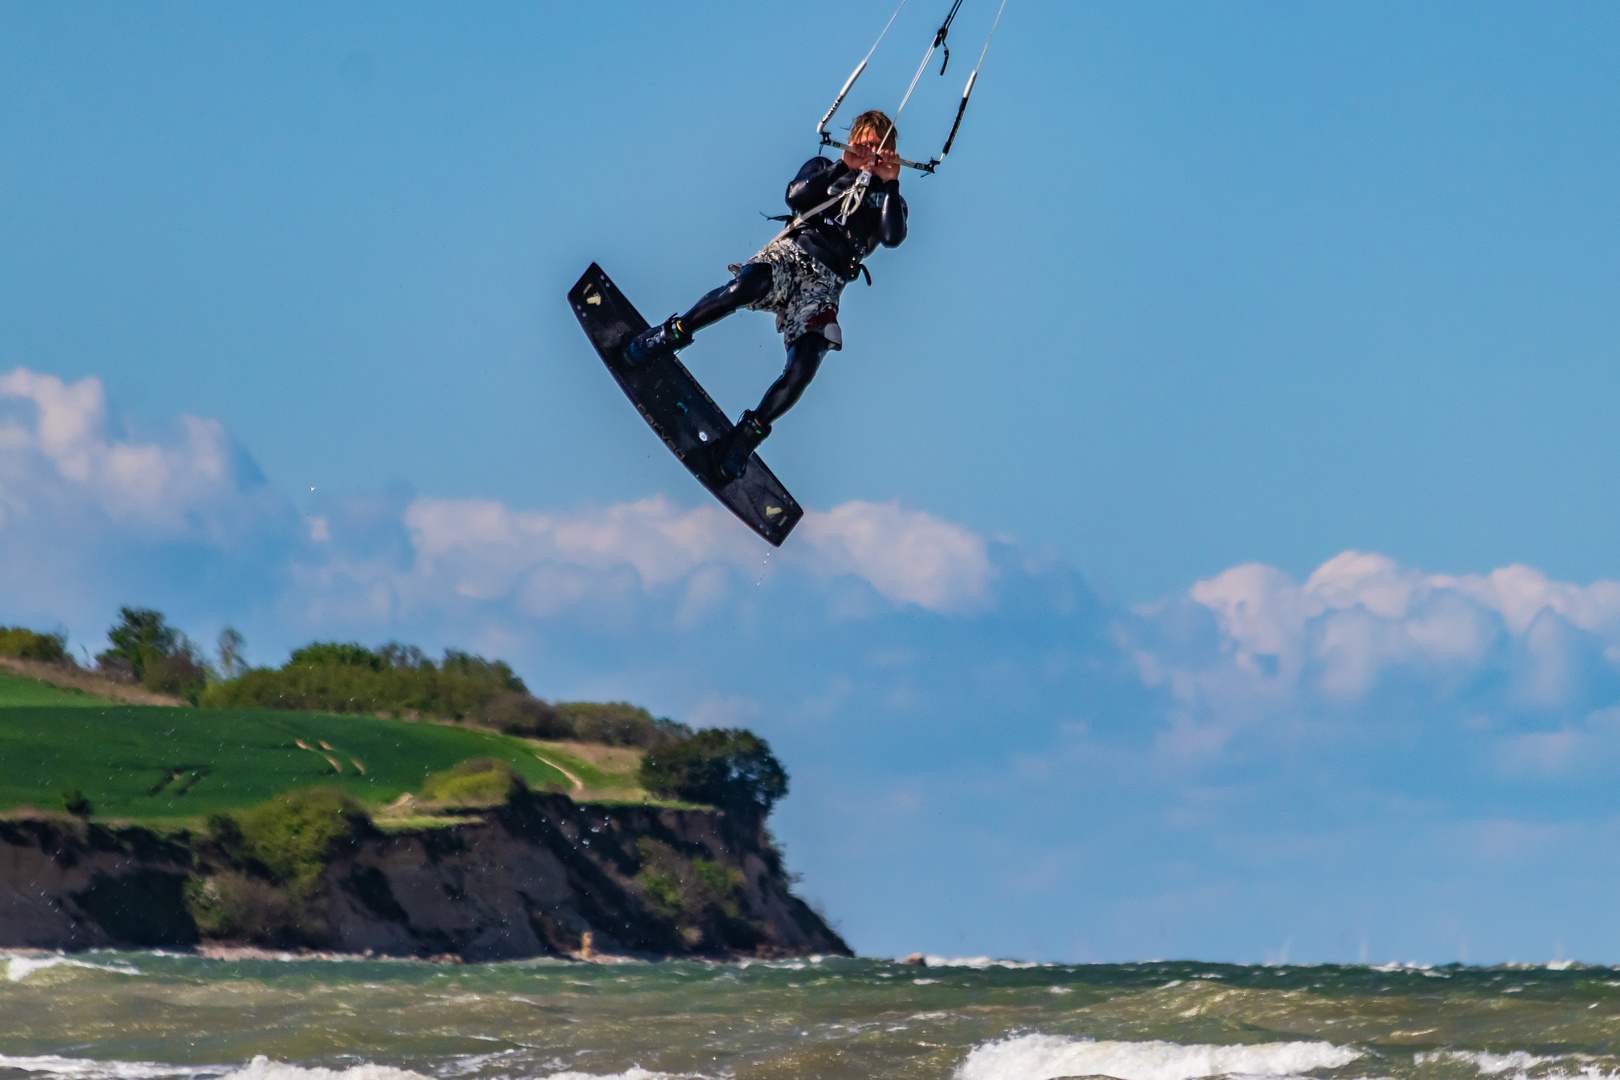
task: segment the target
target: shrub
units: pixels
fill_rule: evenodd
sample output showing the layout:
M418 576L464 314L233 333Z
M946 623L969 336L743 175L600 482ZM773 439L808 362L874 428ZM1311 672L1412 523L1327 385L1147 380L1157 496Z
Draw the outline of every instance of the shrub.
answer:
M711 804L724 809L768 811L788 790L788 775L771 752L767 742L747 730L737 729L705 729L688 737L675 739L647 752L639 769L642 786L655 795Z
M647 898L649 910L659 917L672 920L678 919L683 912L684 907L678 878L672 872L649 869L642 869L635 879Z
M380 712L407 713L481 721L501 728L509 723L526 733L552 725L549 706L529 696L522 682L506 663L447 649L442 664L437 664L415 647L391 643L374 650L355 643L313 642L294 651L280 670L258 669L208 687L200 701L215 708L276 708L375 713ZM500 716L490 721L491 711Z
M515 692L504 692L493 697L485 707L482 718L485 723L507 734L544 739L568 738L573 732L554 707L525 693Z
M160 655L148 658L141 679L142 685L149 690L159 693L175 694L185 697L194 705L198 702L206 680L206 670L194 656L182 651L166 656Z
M708 891L715 902L722 905L730 915L737 915L737 896L745 880L740 870L701 858L693 860L693 869L698 879Z
M762 930L743 915L743 874L739 869L702 858L686 859L668 844L643 836L635 844L641 865L635 879L650 913L677 924L682 939L692 946L711 933L734 948L751 948L766 939Z
M454 649L446 649L441 667L443 672L476 682L492 684L509 693L527 694L526 686L505 661L488 659Z
M492 757L479 757L462 762L445 772L432 774L423 782L422 795L431 801L450 802L465 806L485 806L503 804L516 792L526 787L524 780L510 764Z
M563 724L581 741L645 748L655 747L676 738L691 735L691 728L664 718L654 718L646 709L623 702L604 703L573 702L558 704L555 709Z
M263 880L228 870L205 878L193 876L187 880L184 890L185 905L203 937L242 939L265 945L285 944L309 937L314 923L291 899L287 891Z
M357 643L313 642L292 652L283 670L328 666L361 668L378 672L392 668L380 654L365 648Z
M289 791L235 816L228 826L217 817L209 820L215 840L229 851L234 841L240 852L263 867L277 884L284 886L293 902L303 902L315 894L321 872L331 860L351 845L367 825L367 815L358 801L339 789L318 787Z
M88 818L93 812L93 805L80 788L75 787L64 790L61 794L61 798L64 809L71 815L81 818Z
M0 655L58 663L72 663L66 651L67 636L65 632L41 634L22 627L0 627Z
M741 892L745 877L739 869L699 858L693 860L693 869L706 902L705 907L724 940L733 947L748 948L758 944L765 936L758 927L743 917L741 909Z

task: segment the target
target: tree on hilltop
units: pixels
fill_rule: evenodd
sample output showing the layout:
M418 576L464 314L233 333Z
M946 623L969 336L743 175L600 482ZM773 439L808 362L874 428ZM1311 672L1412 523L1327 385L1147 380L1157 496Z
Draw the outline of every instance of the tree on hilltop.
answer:
M766 741L746 729L703 729L690 736L672 740L650 750L643 759L640 770L641 784L652 794L714 805L723 809L756 811L765 815L788 790L788 776Z
M156 610L126 607L119 609L120 620L109 628L107 637L112 647L96 656L100 668L110 672L126 672L145 687L155 692L181 694L194 701L204 685L206 674L198 648L183 632L168 624L164 615Z

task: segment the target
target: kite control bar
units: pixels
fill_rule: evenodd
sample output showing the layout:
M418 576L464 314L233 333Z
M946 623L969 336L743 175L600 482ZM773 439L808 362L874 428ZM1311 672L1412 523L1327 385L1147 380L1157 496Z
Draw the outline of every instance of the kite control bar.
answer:
M1002 0L979 61L969 76L952 126L940 154L924 163L900 158L897 164L932 175L950 151L956 138L980 69L1005 7L1006 0ZM868 53L849 76L831 106L816 127L822 147L833 147L843 150L852 149L849 144L836 140L826 131L826 127L841 106L850 90L864 71L871 56L907 0L902 0ZM935 50L943 47L945 56L939 74L944 75L950 56L946 41L951 24L963 0L955 0L936 34L895 113L896 122Z
M932 174L940 162L937 158L925 163L921 163L898 157L897 163L902 166L913 168L922 172ZM821 147L834 147L841 150L850 149L855 149L848 144L834 139L825 131L821 131Z

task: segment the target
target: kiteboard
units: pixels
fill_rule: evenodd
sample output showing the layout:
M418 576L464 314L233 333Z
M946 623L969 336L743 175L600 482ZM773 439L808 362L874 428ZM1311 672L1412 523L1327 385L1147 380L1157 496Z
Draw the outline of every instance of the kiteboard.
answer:
M757 454L751 456L742 475L732 481L719 474L708 452L733 428L731 422L674 354L665 354L631 366L621 358L624 345L650 326L597 264L593 263L569 292L568 299L585 332L612 376L652 429L683 464L729 510L773 546L780 546L801 518L803 511Z

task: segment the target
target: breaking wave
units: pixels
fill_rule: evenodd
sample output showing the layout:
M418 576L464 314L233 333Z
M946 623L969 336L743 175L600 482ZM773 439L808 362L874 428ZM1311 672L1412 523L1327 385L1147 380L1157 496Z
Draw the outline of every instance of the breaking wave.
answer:
M5 975L9 981L17 982L40 970L61 966L105 971L128 975L141 975L140 970L127 964L118 963L100 964L74 959L61 955L6 957Z
M983 956L948 958L929 954L925 958L926 967L962 967L980 970L992 968L1025 969L1041 967L1041 963L992 958Z
M1415 1053L1414 1062L1419 1065L1459 1062L1473 1065L1483 1076L1505 1078L1509 1080L1563 1080L1570 1077L1585 1080L1611 1080L1618 1075L1614 1070L1601 1067L1593 1057L1581 1054L1550 1056L1538 1055L1523 1051L1503 1052L1441 1050Z
M262 1055L254 1057L245 1067L225 1073L221 1080L429 1080L421 1074L408 1070L369 1063L364 1063L344 1069L299 1066L275 1061Z
M1228 1075L1295 1077L1317 1069L1342 1067L1362 1055L1357 1051L1325 1042L1296 1042L1238 1045L1181 1044L1163 1041L1097 1041L1043 1034L1028 1034L984 1043L974 1048L956 1071L956 1080L1049 1080L1060 1077L1102 1074L1122 1080L1191 1080Z
M224 1069L220 1067L190 1067L147 1062L74 1058L53 1055L19 1056L0 1054L0 1068L24 1072L41 1073L78 1080L156 1080L162 1078L218 1076Z

